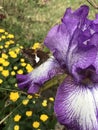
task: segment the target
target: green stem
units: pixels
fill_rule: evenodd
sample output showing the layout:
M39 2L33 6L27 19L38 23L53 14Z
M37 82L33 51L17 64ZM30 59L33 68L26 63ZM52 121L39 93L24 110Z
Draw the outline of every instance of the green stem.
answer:
M0 121L0 125L9 117L14 113L15 110L16 112L17 108L19 108L22 104L21 102L16 108L5 117Z
M0 88L0 90L10 91L13 92L11 91L15 92L16 91L23 94L27 95L27 93L22 91L16 90L18 89L14 90L6 88Z

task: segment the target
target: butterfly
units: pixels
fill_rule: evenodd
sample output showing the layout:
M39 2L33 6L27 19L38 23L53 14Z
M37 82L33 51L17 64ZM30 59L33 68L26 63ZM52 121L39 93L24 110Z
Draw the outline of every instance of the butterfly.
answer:
M36 49L25 48L23 49L21 50L23 51L21 51L23 55L30 63L33 67L37 67L38 66L48 59L49 57L49 53L43 51L39 49L35 50Z

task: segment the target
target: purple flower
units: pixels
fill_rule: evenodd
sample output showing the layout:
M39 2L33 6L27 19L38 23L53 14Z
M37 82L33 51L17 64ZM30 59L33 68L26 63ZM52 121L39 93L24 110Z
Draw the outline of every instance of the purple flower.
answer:
M28 93L34 93L38 92L43 83L55 76L57 74L66 73L68 74L66 78L63 82L59 87L56 95L54 108L58 121L62 124L66 125L68 129L69 130L98 130L98 15L96 15L96 19L94 20L89 20L87 17L89 10L88 6L84 5L75 11L72 11L69 7L66 11L62 20L61 24L59 25L54 26L49 32L44 42L46 46L50 49L53 54L53 57L51 57L44 63L30 73L26 75L17 75L18 82L19 88L24 89L25 87L28 91Z

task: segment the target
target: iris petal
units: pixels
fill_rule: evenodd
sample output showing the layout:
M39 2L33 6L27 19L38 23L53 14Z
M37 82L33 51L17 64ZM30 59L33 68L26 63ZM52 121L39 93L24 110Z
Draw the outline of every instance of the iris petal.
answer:
M28 93L36 93L40 90L39 89L41 86L42 85L48 80L55 76L56 74L60 74L64 72L63 71L60 67L60 66L56 60L55 61L54 57L49 58L46 62L45 62L35 69L30 73L26 75L20 75L18 74L16 78L17 78L19 88L22 89L26 89L24 88L28 89Z
M81 6L77 11L73 12L72 12L70 8L67 9L65 13L63 18L62 19L62 23L59 25L54 26L49 32L46 38L44 44L45 42L45 44L53 53L53 54L58 61L59 61L62 66L64 66L66 63L66 59L67 53L69 46L70 43L75 30L76 30L77 27L82 25L84 20L88 13L88 7L86 6Z
M85 86L81 85L77 85L71 77L67 77L60 87L59 86L58 91L56 96L55 105L54 110L55 108L56 115L59 121L60 122L65 125L66 125L68 129L73 130L97 130L98 128L98 97L97 95L98 91L98 87L97 89L93 88L92 90L92 87L96 86L93 84L94 85Z

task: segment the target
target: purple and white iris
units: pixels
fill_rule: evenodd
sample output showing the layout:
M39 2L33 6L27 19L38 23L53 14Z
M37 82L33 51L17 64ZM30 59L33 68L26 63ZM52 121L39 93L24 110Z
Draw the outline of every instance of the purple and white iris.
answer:
M30 73L26 75L17 75L17 77L19 88L24 89L25 87L28 91L28 93L34 93L38 92L40 87L48 80L55 76L56 74L67 73L68 75L58 89L55 100L54 108L58 121L62 124L66 125L68 129L69 130L98 130L98 15L96 15L96 19L94 20L89 20L87 17L89 10L88 6L84 5L75 11L72 11L71 8L68 8L65 13L61 23L62 24L54 26L49 32L44 42L46 46L50 49L53 54L53 57L51 57L37 68Z

